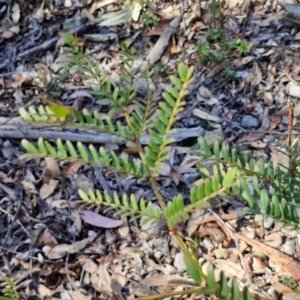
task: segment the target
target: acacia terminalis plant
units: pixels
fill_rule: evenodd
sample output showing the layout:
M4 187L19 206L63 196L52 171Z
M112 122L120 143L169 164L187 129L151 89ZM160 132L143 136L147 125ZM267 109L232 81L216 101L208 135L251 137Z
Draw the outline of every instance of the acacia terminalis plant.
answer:
M266 175L265 170L261 168L257 171L254 167L254 162L251 156L245 157L243 153L234 148L230 151L225 144L220 145L216 141L212 150L201 136L198 140L200 150L196 154L214 162L210 171L206 170L200 163L199 168L204 176L201 185L191 187L189 199L184 199L182 194L175 195L167 204L160 192L158 183L159 169L169 157L169 151L174 140L170 135L175 131L174 126L178 113L184 109L187 90L192 81L193 67L187 68L182 63L178 65L178 75L170 76L171 83L163 94L160 102L156 103L150 93L140 98L133 82L134 75L133 70L134 59L132 53L125 47L120 65L122 74L119 82L114 86L101 74L99 65L84 53L84 48L78 45L75 38L67 35L62 35L71 55L70 66L87 78L91 79L99 85L100 89L92 91L99 98L98 103L102 105L106 105L108 109L105 118L96 111L90 112L85 109L81 112L52 104L45 106L23 108L19 110L20 115L26 122L42 124L62 125L66 128L77 128L108 133L122 141L134 143L139 158L133 158L124 154L119 156L113 151L107 151L102 147L97 148L94 144L86 145L80 142L74 143L57 139L55 144L40 138L35 145L27 140L22 140L22 144L26 152L20 157L27 160L39 157L52 157L58 160L80 161L87 164L101 166L107 170L112 170L121 176L133 176L141 182L149 182L155 194L159 207L146 199L137 199L134 194L129 195L125 194L119 195L116 191L111 197L105 190L103 193L98 190L86 193L79 189L78 193L83 203L101 205L105 211L113 210L115 215L121 215L131 220L143 218L143 222L149 222L156 223L164 221L167 225L170 233L176 241L184 254L186 268L192 280L183 282L193 288L182 291L149 296L142 299L159 299L178 295L195 294L213 294L221 299L265 299L251 295L247 287L241 292L236 279L229 286L223 272L218 283L215 279L212 265L206 275L199 264L195 249L182 238L176 231L176 224L185 221L197 208L208 206L211 199L224 194L243 195L253 211L260 209L256 195L251 194L247 182L250 176L253 182L255 192L261 196L262 208L268 215L273 214L280 218L277 206L281 207L282 203L281 199L274 200L274 205L270 207L266 202L266 194L258 183L258 178L269 178L271 171ZM111 115L116 112L121 112L123 119L117 122L112 121ZM141 136L146 133L151 134L146 147L140 141ZM130 110L129 106L134 106L134 110Z

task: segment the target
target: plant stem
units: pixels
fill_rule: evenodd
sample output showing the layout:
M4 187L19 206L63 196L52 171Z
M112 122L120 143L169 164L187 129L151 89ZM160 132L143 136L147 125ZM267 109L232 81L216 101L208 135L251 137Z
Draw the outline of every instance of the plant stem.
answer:
M139 137L135 137L136 140L135 143L136 146L140 157L145 167L147 173L150 179L150 183L155 194L157 198L160 207L163 211L166 207L165 202L164 203L163 197L160 192L158 188L157 184L154 177L153 178L153 173L149 167L145 159L144 152L144 150L140 142L139 141ZM125 118L128 126L131 127L132 127L132 125L128 111L129 110L125 110L124 113Z

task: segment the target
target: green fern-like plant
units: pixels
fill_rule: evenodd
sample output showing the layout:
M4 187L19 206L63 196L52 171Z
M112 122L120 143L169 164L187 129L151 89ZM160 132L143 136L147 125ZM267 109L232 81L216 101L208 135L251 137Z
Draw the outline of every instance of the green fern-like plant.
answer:
M292 147L285 146L286 152L284 152L289 159L289 165L285 172L278 166L275 170L272 161L266 163L262 157L256 163L251 154L246 155L234 145L229 152L225 144L220 145L216 140L211 150L203 137L199 137L198 141L200 149L197 153L205 159L212 157L216 166L224 168L229 166L239 169L239 177L235 185L231 191L233 195L241 195L248 204L254 214L262 212L266 217L273 216L277 221L281 220L288 224L293 223L298 227L300 219L300 184L298 167L300 163L299 156L299 142L295 143ZM206 176L210 176L209 172L200 163L199 168ZM267 188L271 185L275 192L271 196Z
M278 182L278 194L287 188L281 184L288 182L285 175L274 169L271 164L266 168L264 162L260 160L256 164L251 156L246 157L236 147L229 150L225 144L220 145L215 143L212 150L202 138L198 140L200 148L198 155L213 162L213 166L210 171L201 164L197 165L203 176L202 184L191 188L189 200L180 194L175 196L166 204L157 184L160 169L169 157L170 146L174 141L169 135L175 131L174 125L178 114L184 109L187 90L192 81L193 68L187 68L181 63L178 67L178 75L170 76L171 84L163 94L163 98L158 104L153 101L151 95L147 96L144 100L140 98L133 83L133 59L130 51L125 46L123 58L120 68L122 72L121 80L113 86L109 82L108 77L100 73L99 65L94 65L94 61L83 56L83 48L76 44L76 39L64 36L66 42L71 49L73 64L81 75L91 79L98 84L100 89L94 93L99 98L98 103L108 107L107 113L104 117L95 112L91 113L86 110L81 112L47 103L48 106L21 108L20 115L26 122L57 126L70 126L106 132L135 144L139 158L133 159L126 155L119 156L113 151L107 152L103 147L97 148L93 145L86 146L80 142L74 143L57 139L56 143L45 141L41 138L35 143L22 139L22 144L26 152L21 155L21 159L28 160L33 158L50 156L59 160L76 160L91 165L100 165L106 169L116 172L121 175L133 176L139 180L150 182L152 188L159 203L160 209L147 200L124 194L120 197L116 192L110 197L107 192L94 191L84 192L79 189L78 194L84 204L101 205L105 211L113 211L115 216L120 215L125 216L132 220L143 218L146 223L150 221L154 223L164 221L168 226L172 235L179 245L184 254L187 270L193 280L191 284L196 289L190 289L180 292L148 296L143 299L153 299L188 294L213 294L222 299L263 299L250 294L247 288L240 293L236 279L230 287L223 273L220 283L216 281L211 268L206 276L198 263L198 258L192 250L176 232L176 224L189 219L191 214L196 208L209 206L210 200L224 194L243 195L252 210L257 213L261 209L269 215L273 214L279 218L288 218L296 223L296 219L291 210L293 202L286 205L287 200L280 199L272 205L268 201L269 196L260 180L264 177L265 185L277 178ZM145 133L150 133L150 138L145 148L140 142L140 136ZM112 117L115 112L121 112L123 117L121 121L115 122ZM132 113L128 108L131 104L136 108ZM199 286L203 280L206 284L205 288ZM250 191L248 182L251 178L252 187Z
M5 279L7 285L4 289L3 287L2 293L3 293L5 297L1 296L0 295L0 300L19 300L20 298L20 296L17 290L17 288L14 282L10 277L6 276Z

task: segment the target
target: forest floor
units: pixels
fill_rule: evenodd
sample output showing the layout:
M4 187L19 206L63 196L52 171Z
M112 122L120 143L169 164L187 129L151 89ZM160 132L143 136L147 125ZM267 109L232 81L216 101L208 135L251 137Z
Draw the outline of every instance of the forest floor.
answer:
M99 63L100 71L108 75L111 82L116 82L121 74L121 42L131 48L135 59L133 79L141 85L142 68L147 60L150 73L147 86L154 94L153 99L159 101L170 82L169 76L175 74L179 63L194 67L193 80L186 98L187 104L179 115L175 127L183 132L172 146L169 159L170 164L165 164L159 175L159 188L166 202L179 193L187 194L187 183L194 184L201 177L197 168L200 158L188 152L197 145L197 137L202 134L210 146L217 139L220 143L235 144L245 153L251 152L255 159L262 157L273 162L275 167L288 164L288 158L275 147L277 142L285 143L287 137L289 110L294 103L293 138L297 138L300 107L296 100L300 97L300 34L296 25L282 20L286 13L276 1L229 0L224 2L182 1L152 1L133 12L119 0L58 0L36 1L12 0L0 2L0 79L0 295L3 296L7 276L16 284L18 299L130 299L160 293L184 290L184 286L170 284L170 280L188 278L183 256L164 225L153 227L141 226L138 220L133 222L114 220L111 213L105 215L101 207L84 207L86 215L80 214L78 188L84 191L97 190L131 194L156 202L149 184L129 177L120 179L106 169L98 166L90 167L79 161L57 161L50 158L27 161L18 159L24 151L20 140L25 138L34 143L39 136L52 141L59 137L101 145L108 151L131 154L128 145L114 142L110 136L102 143L89 140L90 136L62 128L48 132L46 127L37 129L18 125L8 130L9 121L19 117L19 109L31 100L33 105L40 105L45 99L81 110L85 108L102 112L105 106L99 105L90 80L71 70L66 78L60 80L59 73L64 67L68 58L61 33L73 33L84 46L87 55ZM252 292L271 299L299 299L300 290L289 266L288 256L297 261L300 256L300 234L294 226L264 218L264 214L242 215L248 205L240 198L223 196L213 200L212 207L224 223L204 209L196 210L190 219L181 225L181 230L187 241L194 241L197 235L199 261L204 271L213 263L216 277L223 271L228 278L236 278ZM224 224L237 232L237 243L228 243L228 231ZM207 296L190 295L179 299L214 299ZM95 226L88 212L97 213L99 225ZM116 18L106 14L121 12Z

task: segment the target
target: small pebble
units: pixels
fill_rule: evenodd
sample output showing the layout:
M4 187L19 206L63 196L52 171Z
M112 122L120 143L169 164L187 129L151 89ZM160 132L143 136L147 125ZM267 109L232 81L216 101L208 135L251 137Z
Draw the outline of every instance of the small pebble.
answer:
M210 239L206 238L203 240L203 247L207 249L208 250L212 250L214 247Z
M269 217L265 220L264 221L264 228L266 229L270 229L274 223L274 219L270 217Z
M254 127L256 128L257 127L260 125L259 122L259 120L255 117L251 115L244 115L242 118L241 122L241 126L245 128Z
M295 244L294 240L287 240L283 245L281 248L281 251L286 254L291 256L295 254Z
M259 223L263 220L263 216L258 214L256 216L255 214L254 221L258 223Z
M178 252L175 256L173 265L174 265L175 268L179 271L184 271L186 268L184 260L184 254L182 252Z

